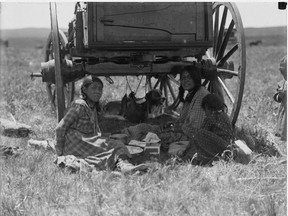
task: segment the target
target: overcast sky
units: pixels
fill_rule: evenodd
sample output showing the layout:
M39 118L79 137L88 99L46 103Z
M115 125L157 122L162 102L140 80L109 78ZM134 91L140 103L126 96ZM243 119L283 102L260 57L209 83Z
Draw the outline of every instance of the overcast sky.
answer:
M36 3L35 1L5 2L2 1L1 5L0 16L0 29L10 29L21 28L34 27L38 28L40 27L51 28L50 19L49 2L41 2ZM244 27L260 27L283 26L287 26L287 10L279 10L277 1L257 1L252 1L246 2L240 1L236 1L236 4L240 12L242 20ZM74 8L75 3L71 1L61 2L57 1L57 8L58 24L60 28L68 28L68 23L72 20L73 16Z

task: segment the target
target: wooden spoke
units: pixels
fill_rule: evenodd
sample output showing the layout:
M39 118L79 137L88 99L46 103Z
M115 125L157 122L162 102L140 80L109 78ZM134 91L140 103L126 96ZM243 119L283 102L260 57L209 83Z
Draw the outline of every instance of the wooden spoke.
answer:
M164 82L162 75L160 78L161 82L160 80L160 88L161 92L163 92Z
M206 86L209 82L208 78L207 80L206 78L205 80L202 84L202 86Z
M217 68L218 77L219 76L223 75L227 75L238 76L239 74L239 72L237 71L228 70L228 69Z
M179 84L181 83L177 80L171 75L162 75L158 77L157 77L153 89L159 89L162 93L162 95L166 97L165 104L166 107L165 108L166 112L169 112L173 110L175 111L178 106L180 102L178 98L175 94L175 91L179 89L179 87L178 82ZM151 76L150 79L150 83L153 84L154 84L154 83Z
M167 83L167 78L164 84L163 82L164 92L164 94L166 99L165 102L166 106L168 106L169 105L168 100L169 97L168 96Z
M152 89L151 76L147 76L146 81L147 86L148 84L148 90L150 91Z
M224 9L221 22L220 29L218 37L216 50L218 51L219 50L222 43L224 32L226 22L227 12L228 11L227 7L224 7Z
M168 75L168 78L177 85L180 86L180 81L175 79L172 75Z
M212 56L209 56L207 51L206 54L207 58L216 61L216 70L217 80L205 80L202 85L207 86L208 90L219 95L222 95L225 102L228 106L228 114L230 117L232 125L235 125L240 109L243 95L245 79L246 63L246 48L244 30L240 14L235 3L231 2L213 2L213 19L214 24L213 26L214 40L213 51L211 51ZM226 26L226 21L230 25Z
M229 27L227 31L224 39L218 52L216 57L216 61L217 61L222 58L226 49L228 42L230 38L231 33L234 27L234 23L233 19L230 23Z
M238 44L235 44L226 54L226 55L219 60L216 64L218 67L222 67L227 60L236 52L238 48Z
M227 87L220 77L218 77L218 80L219 82L222 86L225 92L230 100L233 104L235 103L235 99L232 94Z
M153 88L154 89L156 89L158 86L160 82L160 78L158 78Z
M215 14L214 27L214 37L213 42L214 40L213 49L213 55L216 55L215 51L216 53L217 40L218 36L219 20L219 8L216 8Z
M174 101L175 99L176 101L176 97L173 89L171 85L171 83L169 79L167 79L167 85L169 89L171 95Z

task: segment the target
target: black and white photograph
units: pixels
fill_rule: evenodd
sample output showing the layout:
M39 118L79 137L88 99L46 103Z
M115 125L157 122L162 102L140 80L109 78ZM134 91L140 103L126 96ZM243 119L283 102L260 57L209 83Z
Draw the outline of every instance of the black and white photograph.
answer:
M277 216L287 215L287 2L267 1L122 1L5 1L0 1L0 216L79 216L159 216Z

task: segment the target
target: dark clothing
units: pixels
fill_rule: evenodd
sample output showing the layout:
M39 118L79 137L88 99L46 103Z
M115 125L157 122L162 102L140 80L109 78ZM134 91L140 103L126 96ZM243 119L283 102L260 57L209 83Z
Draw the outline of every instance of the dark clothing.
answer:
M73 103L71 107L63 118L59 123L56 128L56 151L59 156L63 155L64 156L72 155L83 159L90 164L93 164L97 169L102 170L109 168L109 169L113 169L120 155L126 155L131 158L131 156L126 146L121 141L115 140L110 140L107 138L101 137L100 129L98 123L98 117L96 108L92 109L89 107L86 101L82 99L78 99Z
M287 81L283 80L279 82L277 86L277 91L274 95L273 98L276 102L281 103L279 107L277 118L276 132L276 136L280 136L282 140L287 140Z
M208 163L221 156L223 151L227 150L229 145L234 141L234 135L232 125L229 118L227 114L223 112L215 112L210 116L205 118L202 125L200 129L198 129L196 133L190 137L190 142L188 147L184 153L182 158L184 161L191 160L194 156L197 152L197 162L204 164Z
M201 129L207 130L213 133L218 136L224 140L228 142L234 141L234 134L231 122L230 121L229 117L226 113L221 111L222 112L213 112L211 116L205 118L201 127Z

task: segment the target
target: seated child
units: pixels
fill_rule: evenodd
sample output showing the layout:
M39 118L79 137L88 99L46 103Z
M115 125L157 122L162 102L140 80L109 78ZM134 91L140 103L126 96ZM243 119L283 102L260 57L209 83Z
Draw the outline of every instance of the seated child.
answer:
M282 74L284 79L279 82L278 83L277 87L277 91L274 95L273 98L276 102L281 103L279 109L277 118L276 133L275 135L281 137L281 140L287 141L287 110L286 112L287 106L286 108L287 100L287 56L285 56L281 61L279 70L281 74Z
M197 152L197 163L206 164L220 157L223 152L228 149L231 144L235 141L234 131L229 117L227 114L227 106L223 102L217 95L213 94L209 94L204 97L201 105L204 110L206 116L200 128L191 139L188 148L184 152L182 158L184 160L191 160L194 156Z
M147 170L147 166L144 164L135 165L131 164L131 155L127 147L123 142L103 137L102 136L98 120L99 102L103 92L103 83L100 78L93 76L91 77L86 77L83 81L81 87L81 94L82 98L75 100L65 115L56 127L56 143L55 147L58 156L67 156L72 155L85 161L99 170L103 170L107 169L114 170L118 170L124 173L129 173Z

